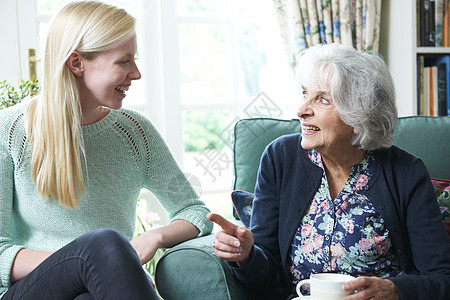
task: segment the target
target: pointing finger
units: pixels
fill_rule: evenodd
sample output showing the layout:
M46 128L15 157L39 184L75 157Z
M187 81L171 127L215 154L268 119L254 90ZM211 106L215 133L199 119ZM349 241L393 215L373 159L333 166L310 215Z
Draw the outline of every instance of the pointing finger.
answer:
M238 226L230 222L221 216L221 215L213 213L208 213L206 217L211 221L219 225L227 234L234 235L235 231L236 230Z

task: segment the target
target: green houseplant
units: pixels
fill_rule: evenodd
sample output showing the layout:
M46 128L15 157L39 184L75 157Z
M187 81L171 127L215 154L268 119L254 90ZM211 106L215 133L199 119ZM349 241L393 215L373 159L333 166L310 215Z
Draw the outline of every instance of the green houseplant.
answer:
M19 84L17 88L5 80L0 81L0 109L4 109L19 103L25 98L29 96L32 96L38 93L40 89L39 81L26 81L22 79Z

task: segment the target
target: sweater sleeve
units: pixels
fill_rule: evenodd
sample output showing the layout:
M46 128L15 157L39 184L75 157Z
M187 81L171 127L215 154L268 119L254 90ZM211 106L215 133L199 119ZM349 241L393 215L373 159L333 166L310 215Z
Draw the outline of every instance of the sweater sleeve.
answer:
M8 131L9 126L8 126L3 114L0 118L0 124L2 124L2 128L0 128L0 208L1 206L0 213L0 294L8 287L10 286L10 273L13 262L18 251L24 247L22 246L13 244L9 236L13 202L14 176L14 164L8 148Z
M200 230L200 236L208 234L212 231L213 225L205 216L210 211L200 199L196 191L180 168L167 145L157 130L148 119L142 118L142 125L145 129L144 144L146 156L145 161L146 165L143 186L152 192L167 211L171 221L182 219L191 223ZM145 144L147 140L149 145Z
M399 191L404 197L405 209L403 213L405 217L405 226L407 235L410 245L410 254L412 259L405 274L394 278L390 278L395 284L402 299L450 299L450 240L443 227L436 198L434 194L432 185L425 166L418 158L414 163L410 165L410 170L403 177L398 179L405 188ZM397 249L397 255L402 256L409 252L408 249Z

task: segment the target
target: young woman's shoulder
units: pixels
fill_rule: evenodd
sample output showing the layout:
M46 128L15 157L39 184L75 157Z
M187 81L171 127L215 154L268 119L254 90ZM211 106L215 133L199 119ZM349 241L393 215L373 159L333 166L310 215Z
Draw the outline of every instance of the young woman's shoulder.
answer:
M117 113L116 121L122 126L129 129L133 132L139 136L144 135L150 137L158 138L161 136L159 131L154 125L150 119L143 113L135 109L129 108L121 108L115 111L116 115Z
M13 106L0 110L0 135L2 135L6 132L9 132L12 127L16 127L21 126L22 123L23 125L23 117L25 109L26 104L27 103L23 102Z
M149 126L153 127L153 125L150 119L142 112L135 109L130 108L126 107L124 107L119 109L115 112L119 114L119 118L121 122L125 122L134 124L138 126Z
M15 105L0 110L0 119L3 120L7 120L15 117L16 116L23 114L27 102L22 102Z

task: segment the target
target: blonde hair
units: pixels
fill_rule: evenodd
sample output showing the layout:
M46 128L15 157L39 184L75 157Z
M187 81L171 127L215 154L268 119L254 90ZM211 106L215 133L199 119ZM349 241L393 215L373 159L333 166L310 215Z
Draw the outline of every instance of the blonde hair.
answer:
M46 198L52 197L58 199L60 204L65 207L74 208L78 206L79 200L86 191L83 178L82 162L85 158L81 124L82 115L76 78L67 65L66 61L75 50L84 58L91 59L101 52L108 50L121 41L135 36L135 19L124 10L110 5L95 1L82 1L69 3L54 17L49 28L46 42L43 67L43 79L41 94L28 104L25 114L25 119L28 139L32 142L33 150L31 164L31 174L39 192Z

